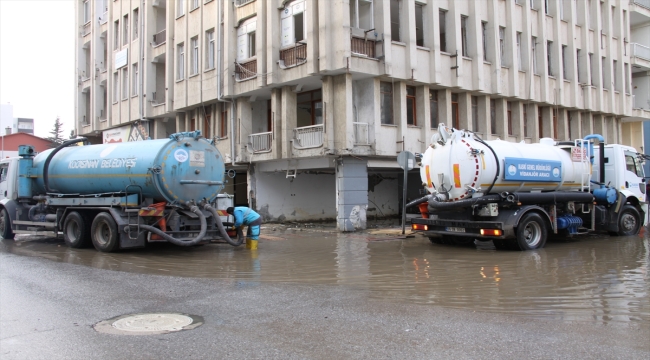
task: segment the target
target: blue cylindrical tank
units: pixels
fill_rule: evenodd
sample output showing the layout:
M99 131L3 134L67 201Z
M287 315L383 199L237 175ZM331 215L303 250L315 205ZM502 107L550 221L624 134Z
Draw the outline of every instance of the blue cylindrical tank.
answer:
M200 201L203 197L212 203L223 188L225 169L223 158L217 148L208 141L193 133L175 136L170 139L155 140L82 146L72 146L61 149L50 161L48 173L48 184L51 191L55 193L88 195L125 192L134 193L141 191L143 196L152 198L156 201L183 202L190 200ZM50 150L38 154L34 159L32 175L36 175L34 186L34 195L46 193L43 177L43 167Z

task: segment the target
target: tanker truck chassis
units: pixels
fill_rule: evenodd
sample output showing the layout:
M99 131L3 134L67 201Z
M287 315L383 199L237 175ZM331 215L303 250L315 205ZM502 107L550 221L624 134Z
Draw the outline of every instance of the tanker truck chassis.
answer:
M443 124L432 138L431 144L421 156L420 171L424 186L430 194L410 203L406 207L418 205L422 216L411 220L411 230L427 235L431 242L439 244L472 245L476 241L492 241L497 249L533 250L544 247L548 238L552 236L570 237L597 231L607 232L611 235L636 235L647 221L646 187L642 164L646 157L630 147L616 144L605 144L601 135L592 135L570 142L556 142L552 139L544 138L537 144L517 144L500 140L484 141L474 133L465 130L447 129Z
M243 234L238 230L236 241L229 237L236 235L225 209L233 204L231 197L220 193L224 185L225 167L222 157L212 141L201 138L200 131L172 134L168 140L149 140L130 143L75 146L85 138L70 140L56 148L36 155L32 146L24 145L19 146L19 158L1 159L0 164L0 189L4 196L0 203L0 235L5 239L13 239L16 234L23 234L62 237L67 245L73 248L92 246L103 252L143 247L149 242L167 241L180 246L190 246L213 241L224 241L236 247L243 242Z

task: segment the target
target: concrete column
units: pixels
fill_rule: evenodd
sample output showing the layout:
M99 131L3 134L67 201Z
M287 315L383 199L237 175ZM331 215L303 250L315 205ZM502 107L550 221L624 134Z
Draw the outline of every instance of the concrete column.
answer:
M253 104L250 100L250 97L246 97L237 99L237 113L236 111L237 120L234 124L239 124L239 129L234 129L236 138L235 142L237 149L243 148L245 149L244 145L248 144L249 140L249 136L252 132L253 126ZM243 156L248 156L248 152L243 150L239 153Z
M592 113L588 112L583 112L581 116L581 138L583 138L587 135L593 134L594 133L593 128Z
M524 133L523 102L512 102L511 107L512 125L513 135L518 142L524 140Z
M339 231L352 231L366 228L366 212L368 204L368 184L367 161L349 157L343 157L336 160L336 172L337 222Z
M326 123L325 132L325 141L332 148L336 148L337 150L348 151L354 147L354 130L352 122L354 122L352 102L352 74L343 74L335 77L323 77L323 88L324 116Z
M393 122L397 127L397 137L396 141L398 142L397 151L398 152L402 151L404 145L402 141L403 141L407 131L406 116L406 84L403 82L393 82Z
M568 124L569 134L568 138L571 142L577 138L582 138L581 119L581 113L578 111L570 111L568 117Z
M601 134L605 139L607 142L607 137L606 128L604 125L604 120L605 116L603 115L594 115L593 118L593 133L597 134Z
M281 104L281 115L280 119L282 132L283 145L282 146L282 158L288 159L292 157L292 146L291 139L293 139L293 131L297 125L297 105L296 101L297 97L296 93L292 91L292 87L288 86L284 86L282 89Z
M478 125L478 129L474 130L479 133L484 139L488 139L490 134L490 104L488 96L479 96L478 101L478 118L479 120Z
M417 122L417 126L420 127L421 133L420 137L423 142L423 147L427 145L432 133L431 134L430 113L429 90L429 86L417 86L416 89L416 104Z
M564 141L569 140L568 131L568 112L564 109L557 109L557 127L558 125L557 133L558 137L556 140L560 141Z
M459 121L461 129L471 129L471 116L472 112L471 103L471 94L466 92L467 93L462 93L458 94L459 106L459 116L460 120Z
M271 106L272 138L272 150L273 158L278 159L282 159L283 148L287 146L288 142L283 131L282 110L282 90L277 88L271 89Z
M496 134L499 138L503 140L507 140L508 136L507 110L507 103L506 99L502 98L494 99L496 103Z
M438 91L438 97L439 119L439 123L444 123L448 127L453 126L452 114L451 103L451 89L442 89Z
M535 142L539 141L540 136L539 131L538 121L539 117L539 111L540 111L539 107L534 104L528 104L526 109L527 123L526 125L528 138L530 138L531 142Z

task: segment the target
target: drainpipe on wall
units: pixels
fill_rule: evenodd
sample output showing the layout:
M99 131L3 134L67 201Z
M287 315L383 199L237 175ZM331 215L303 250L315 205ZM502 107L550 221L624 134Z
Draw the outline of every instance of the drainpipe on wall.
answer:
M139 19L141 29L140 30L139 38L140 46L140 56L141 60L138 65L139 69L139 89L139 116L142 123L146 118L144 112L145 112L144 103L144 66L145 62L144 45L145 41L144 40L145 35L144 28L144 19L146 15L146 10L144 7L145 1L141 0L140 3L139 17L141 13L141 19ZM149 133L151 130L149 128Z
M223 98L223 96L221 84L221 80L223 71L222 48L222 37L223 17L222 6L224 6L225 1L222 1L218 7L218 17L219 21L218 32L218 41L217 52L218 54L217 59L218 63L217 76L218 96L217 100L221 102L231 102L231 115L230 119L231 139L231 165L236 167L236 155L234 124L235 103L235 99L228 100Z

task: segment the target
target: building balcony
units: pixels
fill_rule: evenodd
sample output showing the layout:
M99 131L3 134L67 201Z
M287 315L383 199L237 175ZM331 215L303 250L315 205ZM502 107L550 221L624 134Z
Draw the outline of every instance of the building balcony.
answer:
M251 79L257 77L257 59L252 60L247 62L239 63L235 62L235 73L237 81L241 81Z
M631 62L633 66L635 65L644 68L646 71L650 69L650 47L646 46L636 43L631 43Z
M265 132L263 133L258 133L249 135L249 144L250 148L255 154L271 152L272 148L271 149L272 143L272 132Z
M166 41L166 29L163 30L153 35L153 41L152 45L155 47L156 47L165 43Z
M106 24L108 20L108 11L106 11L100 16L99 16L98 20L100 25Z
M650 0L632 0L631 3L635 4L650 10Z
M354 136L354 145L370 145L369 138L369 124L360 122L353 122Z
M91 23L90 21L88 22L82 26L82 29L81 34L83 38L91 33Z
M303 43L296 43L294 47L289 48L280 50L280 68L287 68L297 66L306 63L307 59L307 44Z
M323 145L323 139L324 127L322 124L309 126L296 128L293 131L293 147L297 149L306 149L319 147Z
M376 41L372 40L368 40L363 38L351 37L351 50L354 55L361 56L366 56L370 58L376 58Z

